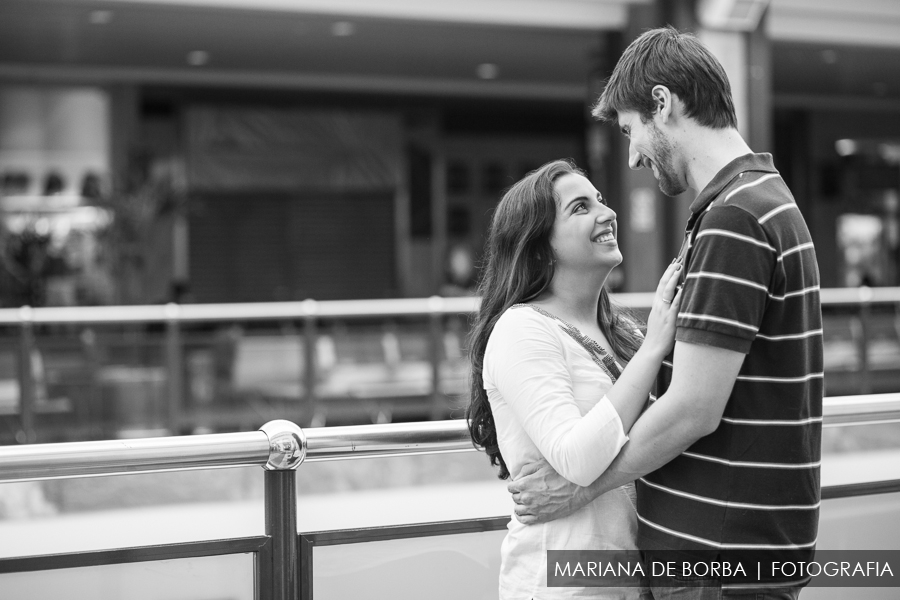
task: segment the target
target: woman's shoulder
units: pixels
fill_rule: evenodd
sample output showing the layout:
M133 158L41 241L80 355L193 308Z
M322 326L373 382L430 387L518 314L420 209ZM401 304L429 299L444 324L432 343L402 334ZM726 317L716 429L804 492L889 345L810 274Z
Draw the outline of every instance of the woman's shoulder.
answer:
M555 324L553 318L533 305L527 304L517 304L508 308L500 317L497 322L497 326L501 324L506 327L513 327L525 325L538 326L544 328L552 328Z
M553 319L535 310L531 305L523 304L518 304L510 307L500 316L493 328L492 337L499 336L509 339L526 339L539 335L544 337L549 333L555 333L557 327Z
M552 319L540 314L528 305L514 305L506 310L495 323L486 345L484 359L485 377L497 364L497 360L502 363L522 354L532 354L536 352L546 353L547 357L565 355L565 342L560 338L561 330Z

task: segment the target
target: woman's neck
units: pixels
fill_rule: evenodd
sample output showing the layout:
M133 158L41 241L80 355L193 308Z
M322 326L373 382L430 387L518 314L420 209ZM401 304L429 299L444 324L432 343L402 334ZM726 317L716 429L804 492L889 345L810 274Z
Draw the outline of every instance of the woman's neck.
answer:
M597 326L597 307L599 296L608 273L601 276L569 271L557 271L554 275L548 290L535 302L549 309L553 314L576 325L577 324Z

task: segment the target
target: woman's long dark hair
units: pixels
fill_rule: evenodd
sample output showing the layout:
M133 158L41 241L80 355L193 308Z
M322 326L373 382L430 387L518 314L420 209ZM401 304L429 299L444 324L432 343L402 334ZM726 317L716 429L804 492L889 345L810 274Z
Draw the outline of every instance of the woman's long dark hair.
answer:
M487 395L483 386L483 361L488 339L498 319L512 305L532 301L546 291L554 275L554 262L550 239L557 212L557 199L553 188L556 180L566 174L584 174L568 160L558 160L546 164L527 175L506 192L497 207L492 218L478 291L481 297L481 305L468 339L469 358L471 363L471 394L466 413L470 433L475 445L485 449L492 465L499 466L499 478L508 479L509 472L498 447L497 432ZM612 305L604 286L598 299L597 317L599 325L617 357L629 361L640 345L640 336L634 331L638 321L622 309Z

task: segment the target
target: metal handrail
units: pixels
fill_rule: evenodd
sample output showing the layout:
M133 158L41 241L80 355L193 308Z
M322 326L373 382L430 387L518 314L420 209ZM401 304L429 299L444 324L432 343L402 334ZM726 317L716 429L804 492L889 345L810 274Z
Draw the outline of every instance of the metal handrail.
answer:
M474 450L466 421L462 419L451 420L388 424L313 428L304 429L307 443L306 461L310 462L371 457L385 457L406 454L431 454Z
M824 421L824 426L864 425L882 423L900 422L900 393L888 393L854 396L842 396L825 398L823 403Z
M481 299L477 297L457 297L447 298L435 296L426 298L351 300L276 302L205 304L182 304L114 306L47 307L37 308L27 307L0 309L0 325L17 325L22 323L53 324L144 323L265 320L272 319L393 317L469 313L477 311Z
M272 422L255 432L211 434L205 435L13 446L0 447L0 482L223 467L247 465L267 465L270 469L295 468L304 462L466 451L473 450L466 420L454 420L302 429L285 421ZM824 422L826 426L900 421L900 393L826 398L824 404ZM274 454L280 455L282 459L273 459Z
M300 318L348 318L418 316L469 313L477 311L480 304L479 297L445 297L434 296L427 298L346 300L275 302L247 303L139 305L130 306L24 307L0 309L0 325L17 325L23 323L44 324L166 322L195 322L225 320L237 321ZM820 293L823 306L880 303L900 303L900 287L870 288L823 288ZM653 293L619 293L612 296L618 304L633 308L647 308L652 304Z
M853 288L828 288L820 290L820 296L823 306L834 305L845 305L879 303L900 303L900 287L876 287L872 288L865 286Z
M266 463L270 455L269 440L263 431L250 432L79 442L6 446L0 447L0 481L20 481L117 474L228 467Z

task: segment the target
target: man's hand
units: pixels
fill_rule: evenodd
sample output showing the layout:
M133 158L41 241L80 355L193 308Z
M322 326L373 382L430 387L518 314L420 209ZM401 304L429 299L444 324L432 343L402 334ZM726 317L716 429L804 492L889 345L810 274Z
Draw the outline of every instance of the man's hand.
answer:
M589 488L585 488L570 482L557 473L543 457L538 462L529 464L524 467L516 480L508 484L508 490L511 494L515 503L515 513L518 520L527 525L551 521L567 516L590 502L593 498Z

